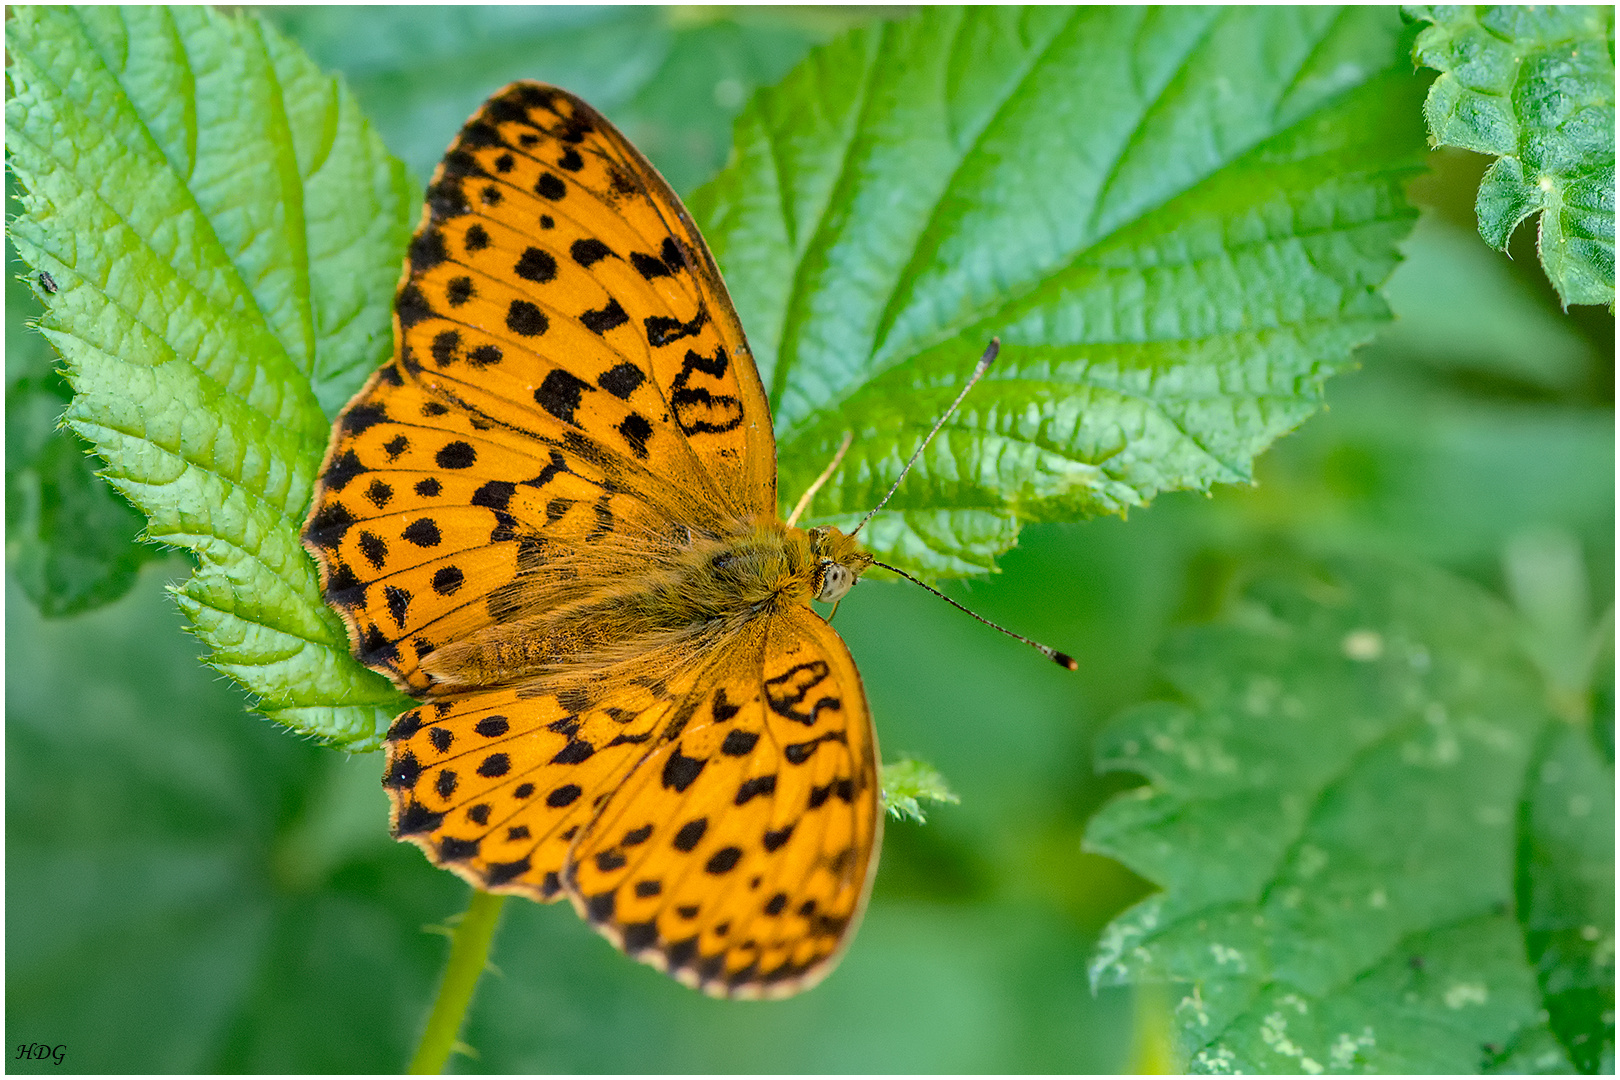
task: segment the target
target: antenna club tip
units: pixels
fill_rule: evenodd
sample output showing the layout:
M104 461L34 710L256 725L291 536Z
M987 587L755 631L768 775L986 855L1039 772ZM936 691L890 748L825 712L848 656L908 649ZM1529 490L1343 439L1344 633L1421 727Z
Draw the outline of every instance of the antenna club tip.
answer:
M1078 663L1073 657L1061 652L1053 651L1052 658L1059 666L1063 667L1072 672L1078 670Z

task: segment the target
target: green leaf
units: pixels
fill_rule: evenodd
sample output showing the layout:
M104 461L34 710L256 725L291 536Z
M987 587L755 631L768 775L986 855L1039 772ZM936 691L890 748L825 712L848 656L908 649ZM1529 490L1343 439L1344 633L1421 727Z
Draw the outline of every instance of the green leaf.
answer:
M9 385L6 396L6 516L8 569L41 613L55 617L77 614L118 598L128 591L141 564L163 555L158 547L134 542L145 520L129 503L96 477L80 440L55 427L71 396L59 374L22 378Z
M1503 251L1516 227L1531 215L1541 213L1538 248L1544 270L1565 305L1614 303L1615 121L1614 18L1613 6L1421 6L1407 7L1410 17L1431 24L1417 36L1412 54L1417 62L1440 71L1423 108L1435 144L1461 147L1497 157L1481 181L1476 207L1481 237Z
M949 787L943 776L931 766L905 756L896 762L882 764L880 782L884 810L897 819L925 823L926 817L921 801L958 804L960 799Z
M734 10L632 6L588 8L556 6L423 6L344 6L267 8L263 16L300 42L323 69L341 73L389 148L423 179L432 172L456 129L498 86L518 78L537 78L569 89L612 118L680 193L711 177L726 160L732 122L755 87L776 81L814 45L851 21L871 17L861 9Z
M387 144L425 182L461 125L497 87L519 78L543 78L571 89L604 111L628 98L656 68L669 50L669 32L658 8L633 6L589 8L550 6L427 5L404 7L310 6L266 9L264 17L301 44L323 69L341 71L366 115Z
M28 598L43 614L53 617L73 615L116 599L128 590L140 565L162 553L157 547L136 542L144 518L94 474L94 460L86 456L83 442L58 426L71 397L71 388L53 368L54 352L34 327L49 294L37 275L29 275L8 240L6 294L6 491L7 567ZM15 196L15 177L6 174L7 206Z
M65 421L102 455L108 482L149 516L148 537L195 551L200 569L175 594L213 663L256 695L262 712L301 731L362 748L402 701L386 681L353 663L341 623L321 603L314 567L297 536L326 442L330 415L391 349L388 309L416 196L341 87L261 22L200 9L26 8L16 8L8 25L7 149L25 210L9 231L24 262L50 273L60 287L39 327L59 352L76 395Z
M1401 190L1422 159L1414 81L1398 44L1399 21L1388 9L945 9L855 32L815 52L782 83L759 95L738 121L732 165L692 201L730 285L770 395L778 441L782 505L792 505L852 428L855 447L811 511L847 527L878 500L995 334L1003 355L862 538L882 557L922 574L956 576L988 571L1025 523L1123 512L1163 491L1250 481L1252 457L1319 408L1321 385L1388 315L1376 292L1414 215Z
M1579 1071L1590 1073L1614 1073L1615 936L1614 771L1585 734L1572 724L1553 725L1530 779L1518 856L1518 910L1525 929L1525 941L1549 1013L1548 1026Z
M1144 773L1150 783L1111 802L1090 824L1088 848L1115 857L1165 889L1117 919L1105 935L1092 971L1097 983L1170 982L1177 990L1177 1049L1197 1071L1473 1072L1541 1041L1543 997L1514 908L1521 803L1538 738L1550 722L1542 679L1517 646L1518 626L1504 605L1438 571L1345 564L1327 578L1302 574L1263 580L1245 591L1228 624L1189 631L1170 648L1164 672L1185 703L1143 705L1115 722L1098 743L1101 766Z

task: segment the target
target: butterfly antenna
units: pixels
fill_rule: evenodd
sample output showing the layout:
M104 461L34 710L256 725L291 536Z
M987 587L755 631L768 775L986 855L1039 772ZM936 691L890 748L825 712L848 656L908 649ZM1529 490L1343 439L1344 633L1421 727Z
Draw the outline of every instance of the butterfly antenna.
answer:
M975 384L982 378L998 355L999 349L999 337L993 337L969 379L955 399L940 417L906 464L889 490L879 502L848 535L856 536L868 521L888 502L900 485L906 475L920 457L931 441L956 410Z
M874 560L874 565L897 574L916 584L982 623L998 631L1035 649L1060 666L1070 671L1076 671L1078 667L1077 661L1069 655L1009 630L987 619L904 571L890 565Z
M808 507L814 496L836 471L852 442L853 432L846 430L839 448L824 470L797 501L785 523L789 528L793 527L801 515Z

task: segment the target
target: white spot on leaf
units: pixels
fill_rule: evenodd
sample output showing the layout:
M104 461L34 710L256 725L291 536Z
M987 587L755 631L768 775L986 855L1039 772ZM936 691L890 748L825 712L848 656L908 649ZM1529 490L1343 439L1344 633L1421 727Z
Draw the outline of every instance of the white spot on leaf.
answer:
M1341 644L1342 653L1350 660L1360 662L1369 662L1379 659L1384 651L1384 639L1378 632L1370 629L1359 629L1351 632L1344 637Z
M1336 1038L1330 1050L1330 1067L1336 1071L1349 1071L1354 1064L1357 1057L1361 1052L1373 1048L1376 1044L1371 1026L1364 1028L1361 1036L1353 1038L1348 1032L1341 1032Z
M1300 877L1308 880L1317 874L1328 865L1329 857L1325 851L1311 844L1302 844L1299 850L1296 862L1296 868Z

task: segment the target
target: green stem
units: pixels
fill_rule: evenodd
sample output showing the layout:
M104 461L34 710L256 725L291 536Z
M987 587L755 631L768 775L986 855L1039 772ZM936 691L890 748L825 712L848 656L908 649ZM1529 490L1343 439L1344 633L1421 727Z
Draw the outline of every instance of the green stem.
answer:
M475 989L486 964L489 951L505 897L474 889L468 907L452 937L452 946L436 1000L421 1041L408 1069L411 1074L442 1074L454 1047Z

